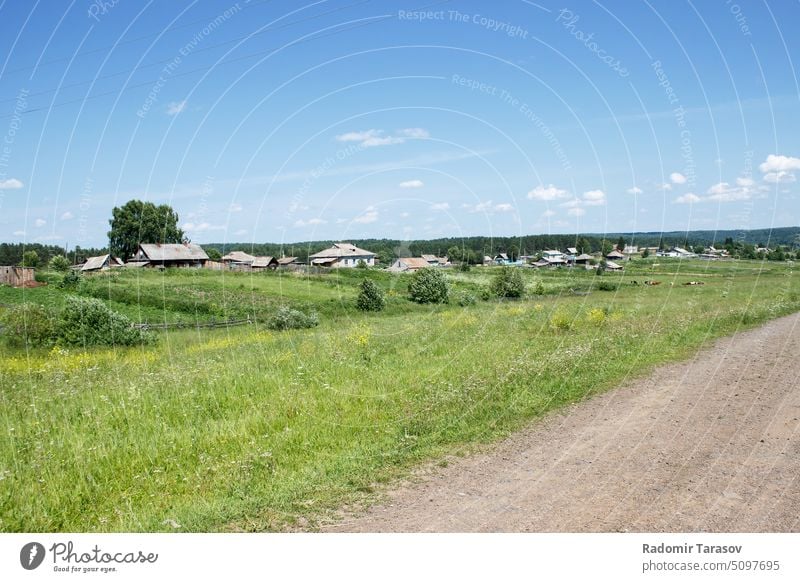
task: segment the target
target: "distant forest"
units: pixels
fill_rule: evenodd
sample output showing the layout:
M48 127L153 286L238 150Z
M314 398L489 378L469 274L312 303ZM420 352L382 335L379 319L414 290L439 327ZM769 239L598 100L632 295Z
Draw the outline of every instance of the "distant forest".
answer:
M351 239L346 241L376 253L381 264L389 264L399 257L418 256L422 254L446 255L455 260L480 262L485 255L494 256L500 252L514 257L521 255L534 255L546 249L564 249L577 246L583 253L605 250L622 242L632 245L669 248L676 245L689 249L713 244L720 248L728 248L736 256L748 257L753 255L752 247L782 247L789 251L796 251L800 246L800 226L771 229L742 230L650 232L564 235L531 235L519 237L487 237L483 236L435 239L431 240ZM223 254L235 250L242 250L254 255L293 256L305 261L309 255L329 247L334 241L324 240L284 244L276 243L213 243L201 245L207 250L215 249ZM19 265L25 251L36 251L40 265L45 265L54 255L64 255L64 248L53 245L10 243L1 243L0 248L0 265ZM66 253L70 264L79 264L88 257L108 253L107 248L75 248Z

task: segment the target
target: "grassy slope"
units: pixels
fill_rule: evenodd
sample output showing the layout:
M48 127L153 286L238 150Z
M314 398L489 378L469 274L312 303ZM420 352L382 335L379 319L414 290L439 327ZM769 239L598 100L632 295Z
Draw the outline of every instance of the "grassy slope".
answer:
M286 301L314 306L325 316L319 329L278 334L253 326L208 332L179 331L168 335L154 348L19 354L3 353L0 387L0 469L0 531L168 531L170 519L190 531L279 529L301 517L313 521L342 503L370 495L376 483L395 477L415 462L447 452L462 444L494 440L547 410L606 389L661 362L685 357L707 340L800 308L800 287L788 268L771 264L762 272L760 264L660 263L649 261L633 265L623 277L603 277L604 282L654 278L664 282L658 287L623 285L617 291L575 296L564 290L589 288L595 278L582 272L525 274L556 293L514 303L483 302L469 308L413 306L401 298L406 279L373 273L381 285L396 288L388 312L366 316L351 308L360 272L308 279L241 275L223 281L206 274L145 275L139 282L161 297L192 285L217 297L244 292L267 304ZM486 270L451 274L461 288L476 290L490 280ZM687 288L680 283L700 278L707 285Z

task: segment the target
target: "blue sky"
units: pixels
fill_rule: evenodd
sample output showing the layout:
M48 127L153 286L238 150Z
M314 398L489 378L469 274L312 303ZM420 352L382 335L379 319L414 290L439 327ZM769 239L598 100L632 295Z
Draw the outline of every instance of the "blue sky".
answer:
M134 2L127 0L6 2L0 3L0 240L88 246L104 246L111 209L134 197L174 206L189 237L196 242L269 242L380 237L407 239L478 235L756 228L798 225L800 212L796 174L800 173L800 92L798 81L800 42L790 26L800 18L797 2L568 2L483 2L273 1Z

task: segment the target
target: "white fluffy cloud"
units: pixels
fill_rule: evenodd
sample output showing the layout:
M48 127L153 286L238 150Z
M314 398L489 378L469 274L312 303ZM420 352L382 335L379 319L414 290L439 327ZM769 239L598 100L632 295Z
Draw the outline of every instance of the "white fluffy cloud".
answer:
M64 221L73 219L74 217L73 213L69 211L65 211L60 217L61 220Z
M759 188L749 185L744 185L738 184L734 186L726 182L721 182L710 187L707 192L708 196L705 200L720 202L734 202L744 200L748 200L759 194Z
M36 227L41 227L45 226L47 222L44 219L40 218L36 218L38 219L35 219L34 223Z
M685 184L687 180L685 176L683 174L676 172L674 172L670 174L670 179L672 183L677 184Z
M378 220L379 216L378 210L374 207L368 207L361 215L353 219L353 222L361 224L368 224L376 222Z
M399 187L402 188L407 189L422 188L424 185L423 181L416 179L410 180L399 183Z
M234 213L241 212L243 209L242 205L234 202L229 205L229 212Z
M547 218L548 218L552 217L556 215L556 212L552 210L546 210L546 211L542 213L542 217Z
M12 178L4 180L0 180L0 190L22 189L23 183L19 180L15 178Z
M393 135L386 135L385 130L373 129L350 132L336 136L336 140L342 142L354 142L365 148L387 145L399 144L410 138L415 138L419 139L429 137L429 132L422 128L406 128L398 131Z
M463 204L462 207L472 213L485 213L490 214L500 212L510 212L514 210L513 204L504 203L494 204L492 200L481 202L474 205L467 204Z
M573 207L568 210L568 214L571 216L580 217L580 216L584 216L586 213L585 209L580 207Z
M182 100L184 101L170 102L167 106L166 114L170 116L174 116L184 111L187 104L187 100Z
M639 188L635 186L634 186L630 188L625 191L630 194L641 194L643 191Z
M328 222L324 219L316 218L312 218L306 221L301 219L294 222L294 226L300 228L298 227L315 226L325 224Z
M751 178L744 177L740 177L736 179L736 182L738 186L747 187L753 186L756 182Z
M675 203L684 204L693 204L701 201L701 198L693 193L687 193L675 199Z
M672 190L672 185L669 183L663 183L657 188L660 190L664 191L668 191Z
M800 158L770 154L767 158L759 167L760 171L764 173L800 170Z
M796 177L792 172L786 171L779 171L775 172L771 172L767 173L763 176L764 181L771 183L785 183L792 182L796 181Z
M553 201L559 199L567 198L570 194L565 190L558 188L552 184L546 186L540 185L528 192L527 197L532 200L543 201Z
M449 209L450 207L449 203L445 202L441 202L443 203L435 203L431 205L431 209L437 211L445 211Z
M501 203L494 206L494 211L499 212L512 212L514 209L513 205L508 203Z
M606 198L605 193L601 190L592 190L583 193L583 202L588 206L595 206L604 205L606 202Z
M24 236L26 235L25 231L21 230L16 230L18 231L14 231L13 234L15 236Z

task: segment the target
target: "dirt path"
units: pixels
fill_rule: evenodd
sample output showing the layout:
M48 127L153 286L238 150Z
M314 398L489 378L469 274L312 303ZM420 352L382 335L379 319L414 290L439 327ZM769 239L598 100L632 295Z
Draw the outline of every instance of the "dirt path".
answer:
M391 491L385 504L369 509L365 515L347 517L324 531L392 532L643 531L789 531L800 532L800 313L717 342L688 362L661 367L650 376L551 415L481 454L453 461L447 468L425 468L420 481Z

